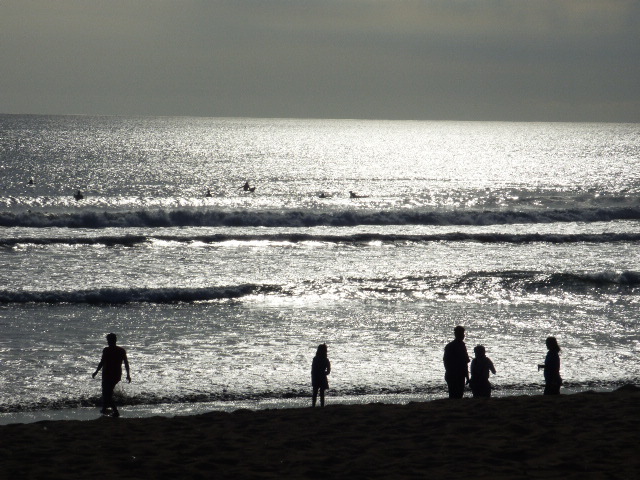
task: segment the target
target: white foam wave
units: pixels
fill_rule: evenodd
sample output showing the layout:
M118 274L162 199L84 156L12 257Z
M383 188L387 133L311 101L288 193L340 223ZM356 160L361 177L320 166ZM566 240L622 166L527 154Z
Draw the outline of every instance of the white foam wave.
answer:
M10 248L29 245L45 246L58 245L75 245L126 246L130 247L147 243L150 245L191 243L203 245L234 242L240 244L251 242L268 242L272 244L278 244L308 242L362 244L369 244L376 242L385 244L392 243L462 242L523 244L538 242L559 244L582 243L603 243L636 242L640 241L640 233L581 233L577 234L533 233L518 234L453 232L437 234L387 234L365 233L339 235L296 233L238 234L188 235L120 235L88 237L12 237L0 239L0 247Z

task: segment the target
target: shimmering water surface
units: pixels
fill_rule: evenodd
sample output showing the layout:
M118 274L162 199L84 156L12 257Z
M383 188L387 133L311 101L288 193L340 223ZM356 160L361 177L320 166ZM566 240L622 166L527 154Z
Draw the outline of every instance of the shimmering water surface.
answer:
M493 379L497 395L540 392L543 379L536 366L545 356L544 338L555 334L562 347L562 372L568 392L639 382L640 216L640 125L415 122L169 118L0 116L0 415L95 406L99 399L100 382L91 380L107 332L114 331L129 354L134 382L120 387L121 400L133 412L142 407L154 412L189 411L195 405L224 409L237 405L307 404L311 360L318 344L326 341L333 366L329 401L402 401L445 396L442 350L457 323L467 326L467 347L484 344L499 373ZM246 180L257 189L251 193L241 188ZM79 202L71 195L78 189L85 195Z

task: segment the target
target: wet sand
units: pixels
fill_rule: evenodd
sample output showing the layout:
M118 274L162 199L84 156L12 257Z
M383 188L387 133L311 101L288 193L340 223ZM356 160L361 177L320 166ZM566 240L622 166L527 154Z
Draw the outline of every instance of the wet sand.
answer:
M118 419L106 417L90 421L48 421L0 426L0 474L1 478L64 479L93 478L143 479L268 478L364 478L491 479L558 478L569 479L640 478L640 389L630 386L611 393L583 393L556 397L526 396L485 399L442 400L404 405L371 404L367 405L338 405L316 408L223 412L178 417L126 418L126 407Z

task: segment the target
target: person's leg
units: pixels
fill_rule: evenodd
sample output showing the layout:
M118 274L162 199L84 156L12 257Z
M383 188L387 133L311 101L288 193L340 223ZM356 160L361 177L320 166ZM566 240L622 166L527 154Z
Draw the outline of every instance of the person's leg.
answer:
M114 382L112 381L103 381L103 408L102 413L106 413L106 408L111 408L113 416L119 416L119 414L113 395L115 387L119 381Z
M113 393L115 385L113 382L103 379L102 384L102 406L101 413L105 414L108 408L113 408L114 403L113 400Z
M482 397L489 398L491 395L491 386L488 384L479 384L481 385L476 385L472 390L474 399L476 397Z
M544 395L559 395L560 393L560 384L558 383L547 383L546 385L545 383Z
M118 417L119 416L119 412L117 408L117 406L113 397L113 392L118 382L119 384L119 380L115 382L114 382L112 390L111 401L113 415L114 417Z
M464 393L465 378L461 377L460 379L453 379L447 380L448 389L449 393L449 398L462 398Z
M325 390L324 388L320 388L320 403L321 407L324 407L325 401Z
M316 406L318 390L318 387L313 387L312 402L312 407L314 407Z

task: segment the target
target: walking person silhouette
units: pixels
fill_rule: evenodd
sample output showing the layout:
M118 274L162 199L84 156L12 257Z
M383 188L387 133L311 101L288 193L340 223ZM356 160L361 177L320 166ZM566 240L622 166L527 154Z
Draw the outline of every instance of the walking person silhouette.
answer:
M117 337L115 333L109 333L106 337L108 346L104 348L101 359L96 370L92 375L93 379L102 369L102 408L100 412L107 415L108 408L111 408L113 417L119 417L119 412L113 398L114 387L120 382L122 375L122 364L124 364L126 371L126 378L129 383L131 382L130 371L127 355L125 349L116 345Z
M538 372L542 369L544 370L545 387L544 391L544 395L556 395L560 394L560 388L562 384L562 379L560 375L560 359L559 354L561 350L555 337L548 337L545 342L548 350L544 364L538 364Z

